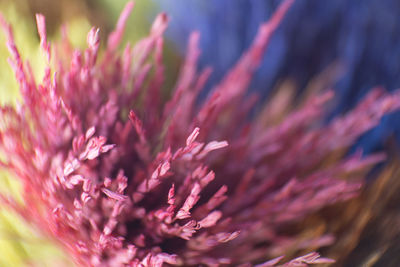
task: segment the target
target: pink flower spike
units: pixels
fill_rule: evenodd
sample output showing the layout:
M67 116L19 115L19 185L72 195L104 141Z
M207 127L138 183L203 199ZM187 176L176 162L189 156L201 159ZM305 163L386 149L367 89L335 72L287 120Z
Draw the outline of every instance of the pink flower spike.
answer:
M164 33L167 27L168 23L168 16L164 13L160 13L156 18L153 24L151 29L150 34L156 36L162 36Z
M217 222L222 216L222 212L220 211L215 211L211 213L206 217L200 221L199 222L200 227L204 228L208 228L214 226Z
M170 205L174 205L175 201L175 185L173 184L170 189L168 193L168 204Z
M116 200L120 201L124 201L128 200L128 197L124 195L113 192L110 190L106 188L103 188L101 189L103 193L107 195L109 197Z
M116 29L111 33L108 39L107 47L107 51L111 51L115 50L120 43L125 29L126 23L132 10L134 6L134 2L133 1L129 1L124 8L117 23Z
M190 146L196 139L198 136L200 132L200 130L197 126L189 136L186 141L186 146Z
M50 46L47 40L47 34L46 30L45 17L41 14L36 14L36 19L38 32L40 37L40 43L43 50L46 56L48 62L50 62L51 55Z
M85 138L87 140L88 140L94 135L95 131L95 127L94 126L90 128L86 131Z
M87 36L87 41L88 47L94 51L97 51L100 43L100 39L99 34L100 29L93 27L89 32Z
M203 149L197 156L198 159L202 159L203 158L210 152L214 150L220 149L228 146L228 142L227 141L223 141L219 142L217 141L213 141L209 143L203 148Z

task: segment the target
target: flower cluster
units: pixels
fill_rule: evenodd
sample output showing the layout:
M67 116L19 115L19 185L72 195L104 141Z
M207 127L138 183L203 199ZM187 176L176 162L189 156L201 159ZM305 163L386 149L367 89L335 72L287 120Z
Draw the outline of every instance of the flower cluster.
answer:
M367 94L369 89L377 84L382 85L390 91L400 87L400 79L398 75L400 71L399 59L400 52L397 42L393 40L393 36L400 36L400 24L395 22L400 13L399 2L394 0L337 1L326 2L315 0L296 1L270 42L269 47L259 69L252 78L251 90L257 90L264 98L270 96L282 80L290 79L295 81L299 93L310 90L319 75L323 75L323 79L318 79L326 88L335 87L335 108L330 111L329 117L345 112L354 107L359 100ZM186 37L193 29L199 29L201 36L200 47L204 55L200 58L198 66L213 65L213 72L210 85L221 78L251 42L259 24L274 11L280 1L239 1L221 0L212 4L206 4L201 0L188 0L178 5L174 4L174 0L153 0L159 8L167 11L174 18L165 38L181 48L185 45ZM397 112L388 116L374 129L370 131L357 141L356 146L361 147L366 154L385 148L388 137L394 135L400 142L400 117Z
M333 237L327 234L315 239L301 239L286 229L293 223L329 204L348 199L356 195L361 185L364 170L385 158L381 153L364 157L359 153L344 159L336 157L363 133L376 125L384 114L400 107L400 93L388 94L377 88L352 111L326 125L322 123L326 104L332 96L332 91L312 97L284 117L285 95L280 95L255 116L249 115L257 97L247 95L246 91L271 36L291 4L292 0L285 0L268 22L261 25L257 36L250 48L203 102L197 98L212 70L208 68L198 72L196 66L200 53L198 48L199 34L194 32L190 37L187 56L172 94L166 102L163 97L164 66L162 58L163 36L169 18L164 13L157 17L148 36L132 47L129 43L121 54L118 50L127 18L134 4L128 3L119 20L116 29L109 37L104 55L98 56L100 43L98 30L93 28L87 36L88 47L85 51L73 50L66 35L53 49L47 40L44 17L38 14L37 22L42 48L48 64L42 82L37 84L29 65L22 60L15 44L10 26L2 18L1 23L8 37L8 46L12 56L10 62L19 83L23 101L16 107L1 107L0 149L5 156L0 164L13 172L23 185L23 206L8 195L0 195L2 203L11 207L46 233L58 240L77 264L84 266L158 266L182 265L187 266L207 265L276 266L283 257L265 261L288 251L327 245L333 242ZM304 266L308 264L331 262L315 253L311 253L280 266Z

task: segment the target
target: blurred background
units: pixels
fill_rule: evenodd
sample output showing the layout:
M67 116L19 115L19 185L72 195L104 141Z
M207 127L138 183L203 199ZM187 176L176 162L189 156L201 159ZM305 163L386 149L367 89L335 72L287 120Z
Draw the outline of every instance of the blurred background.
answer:
M251 91L260 94L259 106L267 99L281 90L291 91L291 105L296 106L308 93L333 88L337 94L328 116L327 120L352 108L372 87L381 86L390 91L400 88L400 0L333 0L329 1L313 0L297 0L273 37L262 64L251 86ZM398 145L400 138L400 114L396 112L385 117L379 126L361 137L352 150L361 148L368 153L384 149L390 156L387 162L371 173L367 186L360 197L346 203L325 209L307 219L297 227L307 234L313 229L327 229L337 234L338 239L335 245L320 251L326 256L338 259L337 266L400 266L397 253L400 249L400 200L397 193L400 188L398 169ZM237 60L253 39L260 24L268 19L280 2L276 0L218 0L214 1L194 0L177 1L173 0L138 0L128 23L125 39L133 42L146 35L155 15L161 11L166 11L170 17L170 25L167 32L166 61L168 76L167 83L172 84L184 55L189 34L195 29L201 33L200 45L202 53L198 67L213 66L213 73L207 87L207 91L218 81ZM0 0L0 11L13 26L17 43L24 59L29 58L34 70L40 73L43 67L38 48L39 41L35 26L35 12L46 15L48 32L52 41L60 38L60 27L65 24L70 37L76 47L85 47L87 33L92 25L100 27L103 40L112 29L126 0ZM68 259L49 240L27 225L9 211L2 210L0 214L0 266L54 266L71 265ZM17 103L18 93L16 82L6 60L8 56L4 36L0 34L0 103ZM17 194L19 185L6 173L1 173L1 190L11 190ZM310 235L319 234L317 230Z

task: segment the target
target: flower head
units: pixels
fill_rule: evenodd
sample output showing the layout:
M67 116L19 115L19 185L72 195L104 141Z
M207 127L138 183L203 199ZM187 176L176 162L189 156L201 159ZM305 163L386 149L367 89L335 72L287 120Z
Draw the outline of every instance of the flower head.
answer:
M376 88L356 109L326 125L321 124L326 103L332 96L331 92L314 96L282 119L280 103L284 103L284 97L276 97L273 110L268 106L254 118L247 119L256 98L246 95L246 91L271 35L292 3L286 0L268 22L262 25L251 47L204 101L195 101L212 70L206 69L198 73L196 63L200 54L198 47L199 35L195 33L191 35L186 59L171 97L166 102L161 96L164 68L162 59L163 35L169 18L163 13L157 17L148 36L134 46L128 44L121 54L118 50L127 18L134 4L128 2L102 56L98 55L100 43L98 30L93 28L88 34L86 51L72 50L66 37L52 49L46 37L44 16L38 15L37 22L42 48L48 63L42 82L37 84L28 64L23 62L15 45L10 27L2 20L2 24L8 36L8 45L12 56L10 61L20 86L23 101L17 108L1 107L0 149L7 157L1 164L12 171L22 181L24 205L18 205L10 196L2 195L1 200L61 243L77 263L83 266L127 266L200 265L217 266L226 264L247 266L264 262L260 266L275 266L282 258L266 261L287 251L326 245L334 240L329 234L313 240L304 240L285 230L290 224L327 205L353 197L361 186L363 170L384 158L380 153L363 158L360 153L339 161L333 157L350 145L361 134L375 126L383 115L399 107L400 94L389 95ZM291 261L284 266L299 266L330 261L312 253Z

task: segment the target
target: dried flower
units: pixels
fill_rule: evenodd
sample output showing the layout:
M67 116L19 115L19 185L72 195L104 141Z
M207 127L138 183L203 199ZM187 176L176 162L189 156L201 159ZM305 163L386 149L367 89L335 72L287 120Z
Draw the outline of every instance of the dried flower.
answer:
M314 240L305 240L286 230L289 225L327 205L353 197L361 186L363 171L385 157L380 154L364 157L359 153L340 161L332 157L348 147L361 134L375 126L383 115L400 107L400 93L389 95L378 89L374 90L356 109L326 125L321 124L326 103L332 96L331 92L312 97L277 123L279 111L266 109L249 121L248 114L256 99L245 92L271 36L293 1L286 0L269 21L262 25L253 44L205 101L197 104L196 99L211 72L208 68L198 73L196 63L200 53L198 47L199 35L195 33L190 36L188 53L172 96L165 102L161 96L164 67L162 61L163 34L169 20L164 13L157 17L148 36L134 46L128 44L121 55L117 50L133 3L128 3L119 20L115 31L110 35L104 55L98 58L100 41L98 30L93 28L88 34L86 51L72 50L66 35L53 51L47 40L44 17L38 14L37 21L41 45L48 62L43 81L37 85L28 64L23 62L15 45L10 25L1 21L8 38L8 46L12 56L10 61L20 86L23 101L17 108L1 107L0 152L8 156L0 163L22 181L24 205L20 205L9 196L1 194L1 201L59 241L80 266L119 266L208 265L276 266L282 258L265 261L286 252L307 248L316 248L332 243L333 237L328 233ZM313 252L281 266L304 266L308 264L332 262ZM281 96L273 101L283 101Z

